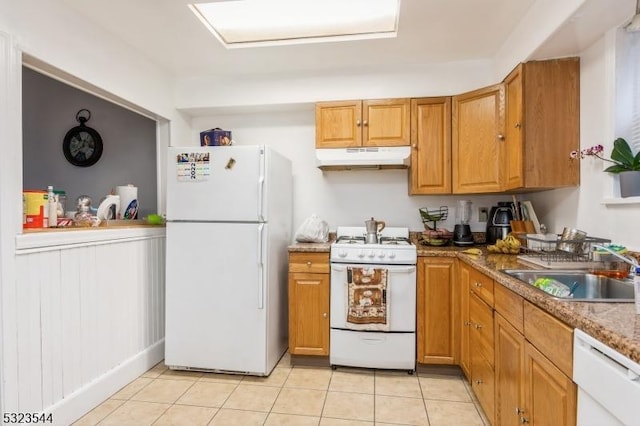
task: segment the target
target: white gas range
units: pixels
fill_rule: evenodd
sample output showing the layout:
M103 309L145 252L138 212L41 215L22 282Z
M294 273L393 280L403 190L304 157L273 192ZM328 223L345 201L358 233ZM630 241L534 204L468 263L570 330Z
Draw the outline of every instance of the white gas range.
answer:
M413 372L415 368L416 292L416 247L410 242L408 228L383 228L376 244L365 244L365 227L337 227L337 240L331 245L330 254L331 269L330 328L330 363L334 369L337 365L385 369L401 369Z
M382 230L378 244L365 244L365 227L338 227L336 241L331 245L330 256L330 261L337 263L395 264L415 265L417 256L416 247L409 241L409 228L386 228Z

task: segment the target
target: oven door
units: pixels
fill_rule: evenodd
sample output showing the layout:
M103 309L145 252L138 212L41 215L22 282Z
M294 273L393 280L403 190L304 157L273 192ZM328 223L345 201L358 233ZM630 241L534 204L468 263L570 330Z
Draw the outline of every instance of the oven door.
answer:
M346 329L348 302L347 271L348 267L361 268L376 268L387 269L387 301L389 312L389 332L414 332L416 327L415 323L416 307L416 265L379 265L345 264L331 263L330 323L332 329Z

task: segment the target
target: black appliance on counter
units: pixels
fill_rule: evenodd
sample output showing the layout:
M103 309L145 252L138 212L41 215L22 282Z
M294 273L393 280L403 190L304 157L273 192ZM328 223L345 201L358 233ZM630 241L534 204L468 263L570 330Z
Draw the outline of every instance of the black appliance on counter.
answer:
M486 231L486 244L494 244L499 239L504 239L511 231L510 221L513 220L513 202L498 202L498 206L493 206L490 211Z

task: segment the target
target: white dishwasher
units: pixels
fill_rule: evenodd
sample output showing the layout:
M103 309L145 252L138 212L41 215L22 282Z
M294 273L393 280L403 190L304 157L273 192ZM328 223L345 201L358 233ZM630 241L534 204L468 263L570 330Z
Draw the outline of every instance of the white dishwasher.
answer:
M573 379L578 387L578 405L577 422L578 426L640 425L640 365L578 329L574 331L574 350Z

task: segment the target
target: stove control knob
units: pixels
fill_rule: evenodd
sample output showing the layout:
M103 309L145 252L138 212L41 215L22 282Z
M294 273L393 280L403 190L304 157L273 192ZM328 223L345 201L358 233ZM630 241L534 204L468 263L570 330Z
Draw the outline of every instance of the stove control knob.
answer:
M340 258L344 258L348 255L347 254L346 250L341 250L338 254L338 255Z
M378 253L378 257L381 259L383 259L386 255L385 253L381 251L381 252Z
M392 259L394 259L396 257L396 253L394 252L390 252L389 254L389 258Z
M368 256L369 258L373 258L375 257L375 253L372 251L370 252L369 252Z
M360 258L364 258L365 255L364 250L362 250L358 253L358 257Z

